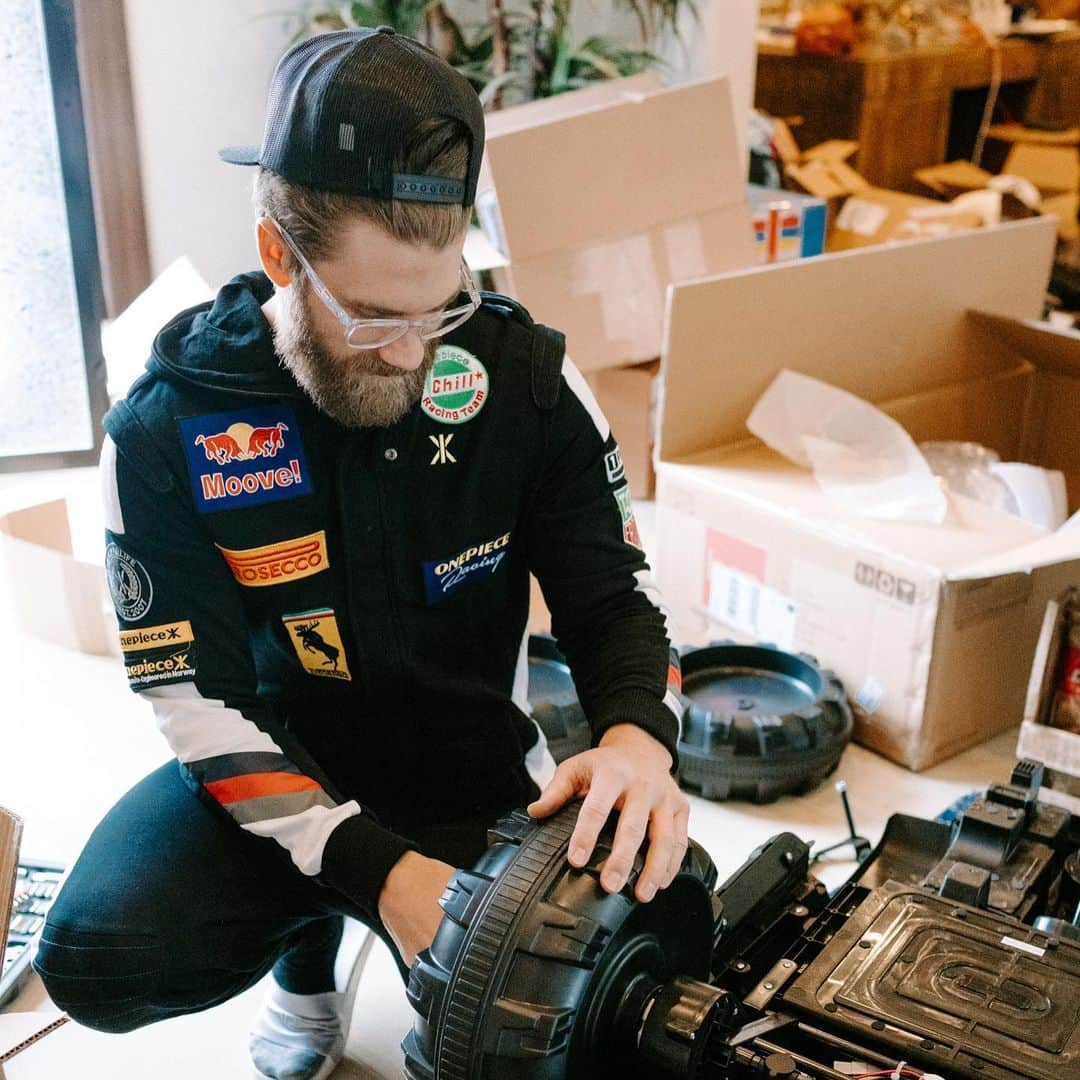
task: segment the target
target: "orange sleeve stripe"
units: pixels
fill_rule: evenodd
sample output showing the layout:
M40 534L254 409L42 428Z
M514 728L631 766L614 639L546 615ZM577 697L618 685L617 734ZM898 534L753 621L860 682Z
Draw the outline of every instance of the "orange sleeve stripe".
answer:
M668 671L667 682L669 686L677 690L681 690L682 684L682 677L680 669L673 665L669 665Z
M310 777L293 773L272 772L247 774L207 783L204 788L220 803L226 804L254 798L312 790L322 790L321 785Z

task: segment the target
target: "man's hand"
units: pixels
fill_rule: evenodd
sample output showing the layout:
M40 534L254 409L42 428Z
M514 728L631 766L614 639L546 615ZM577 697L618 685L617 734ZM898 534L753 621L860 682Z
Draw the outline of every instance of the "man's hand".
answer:
M414 851L409 851L396 862L385 879L378 901L379 915L407 965L411 966L417 954L431 944L443 916L438 902L455 868L443 862L425 857Z
M569 846L569 862L579 868L586 864L612 809L620 810L614 843L600 882L609 893L623 889L633 864L634 857L648 834L649 851L634 892L640 902L649 902L659 889L667 887L677 874L686 850L689 803L670 774L672 757L659 741L633 724L618 724L606 731L597 747L563 761L541 796L526 809L533 818L547 817L573 798L585 796Z

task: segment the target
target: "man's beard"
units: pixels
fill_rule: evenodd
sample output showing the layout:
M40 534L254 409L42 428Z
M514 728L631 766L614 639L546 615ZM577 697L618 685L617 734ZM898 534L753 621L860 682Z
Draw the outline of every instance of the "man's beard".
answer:
M420 398L438 346L437 338L425 341L422 363L413 371L404 371L383 361L375 350L352 350L352 357L340 358L326 351L316 336L308 313L307 298L312 293L306 278L295 278L291 286L278 292L278 316L273 327L273 340L280 361L292 374L320 410L346 427L388 427L401 420Z

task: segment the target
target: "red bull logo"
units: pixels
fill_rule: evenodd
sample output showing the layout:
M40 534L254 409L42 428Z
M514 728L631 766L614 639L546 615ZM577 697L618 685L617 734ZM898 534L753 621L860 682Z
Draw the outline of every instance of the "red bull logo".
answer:
M227 430L214 434L196 436L194 445L202 447L207 459L223 465L233 461L242 461L260 458L274 458L284 445L283 433L289 430L285 423L280 421L272 427L256 427L240 422L232 424Z
M271 406L246 410L236 413L189 418L180 422L197 508L203 512L253 504L311 492L311 485L294 415L291 409Z

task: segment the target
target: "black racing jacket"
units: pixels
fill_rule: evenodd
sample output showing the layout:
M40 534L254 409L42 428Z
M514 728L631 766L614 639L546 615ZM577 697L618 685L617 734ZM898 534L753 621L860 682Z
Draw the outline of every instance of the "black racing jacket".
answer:
M236 275L211 302L183 311L160 331L144 373L107 415L102 467L107 523L106 564L130 686L152 702L157 722L195 789L241 828L281 844L297 867L372 910L388 870L412 844L381 823L427 823L498 811L534 797L546 750L528 711L526 644L530 570L540 584L596 740L617 722L638 724L676 754L679 673L663 610L639 542L618 448L583 378L562 354L562 335L534 324L520 304L489 293L475 315L441 342L422 399L396 426L348 430L318 410L278 360L262 306L274 289L264 273Z

